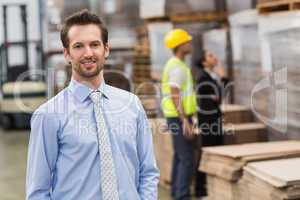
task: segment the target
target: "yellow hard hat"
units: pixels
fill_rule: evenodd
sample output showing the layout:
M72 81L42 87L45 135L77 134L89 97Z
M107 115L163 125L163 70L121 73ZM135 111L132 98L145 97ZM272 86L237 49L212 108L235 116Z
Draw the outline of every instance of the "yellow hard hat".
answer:
M174 29L167 33L164 39L165 46L170 49L172 49L180 45L190 41L192 40L192 36L188 34L189 33L182 29Z

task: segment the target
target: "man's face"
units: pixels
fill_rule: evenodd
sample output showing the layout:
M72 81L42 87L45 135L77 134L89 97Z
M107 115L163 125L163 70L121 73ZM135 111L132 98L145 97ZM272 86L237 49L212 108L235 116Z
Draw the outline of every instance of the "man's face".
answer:
M71 27L68 33L69 43L69 49L64 49L64 53L66 60L72 64L72 70L73 75L76 79L83 80L94 78L99 75L103 68L105 62L105 58L109 55L109 49L107 45L103 43L99 27L93 24L87 25L76 25Z
M188 43L185 43L179 47L182 49L182 50L184 54L190 54L192 51L192 46L191 42L186 42Z

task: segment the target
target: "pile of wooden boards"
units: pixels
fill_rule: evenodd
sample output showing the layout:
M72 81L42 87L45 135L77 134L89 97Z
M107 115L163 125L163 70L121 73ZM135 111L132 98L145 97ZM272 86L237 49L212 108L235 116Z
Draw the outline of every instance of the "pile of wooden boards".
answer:
M137 43L134 47L134 56L133 63L134 61L133 72L132 76L134 84L138 84L151 80L151 69L150 50L150 46L149 41L148 30L146 25L142 25L144 26L141 26L136 29L137 39Z
M171 183L171 169L173 156L172 137L171 133L167 129L166 119L162 118L153 118L149 120L152 128L153 136L154 149L157 161L161 174L161 184L165 185ZM222 108L225 120L227 119L229 123L233 123L236 128L237 132L233 135L229 136L226 135L226 137L233 137L226 140L232 143L237 141L241 142L241 140L237 140L237 138L242 138L244 137L250 139L249 141L255 142L259 139L255 135L259 133L260 129L259 128L256 132L254 127L250 131L245 128L245 126L255 126L259 124L255 123L249 123L248 120L253 119L251 111L246 107L239 105L223 105ZM199 133L199 129L194 131ZM244 125L244 129L240 128ZM263 133L264 136L267 133Z
M244 169L244 175L240 183L244 185L242 193L245 200L255 200L259 199L270 200L279 200L300 199L300 158L288 158L290 159L285 159L266 161L250 163Z
M266 127L263 123L257 122L254 121L253 114L249 107L244 106L235 104L226 104L221 106L222 107L224 130L225 135L224 136L224 144L239 144L244 143L266 141L268 133Z
M159 107L160 109L160 99L158 98L160 90L156 83L152 81L151 73L151 69L150 48L148 30L146 25L136 28L137 38L137 43L134 48L134 61L132 77L133 82L134 86L134 93L138 95L141 100L148 117L153 117L158 116L160 112Z
M293 157L300 157L300 141L278 141L276 142L271 142L253 143L237 145L233 145L214 147L209 147L203 148L202 158L199 169L207 174L207 186L209 198L211 200L237 200L244 199L245 194L243 191L247 190L246 185L239 181L243 175L243 169L249 162L261 161ZM282 173L286 173L283 170Z
M152 129L153 137L154 151L158 167L160 171L160 184L164 186L169 185L171 181L171 172L173 155L172 138L171 134L168 130L166 120L162 118L156 118L154 119L149 119L149 122Z

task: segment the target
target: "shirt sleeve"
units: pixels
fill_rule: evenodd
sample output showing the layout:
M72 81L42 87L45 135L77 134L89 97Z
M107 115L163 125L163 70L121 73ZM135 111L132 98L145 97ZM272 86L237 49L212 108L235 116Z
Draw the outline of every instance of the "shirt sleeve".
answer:
M54 170L58 152L58 145L57 134L59 125L57 119L54 115L50 114L42 113L34 113L31 120L31 130L29 144L27 166L26 189L26 200L50 200L51 198L50 193L52 185L52 175Z
M138 126L137 141L138 155L140 163L139 168L140 173L138 190L141 200L158 200L158 193L159 171L157 167L153 149L152 132L150 127L144 110L139 100L138 99L139 107Z
M175 86L176 87L181 88L181 86L186 80L186 73L185 75L184 70L182 70L180 66L177 66L175 67L169 71L168 75L169 83L171 86Z

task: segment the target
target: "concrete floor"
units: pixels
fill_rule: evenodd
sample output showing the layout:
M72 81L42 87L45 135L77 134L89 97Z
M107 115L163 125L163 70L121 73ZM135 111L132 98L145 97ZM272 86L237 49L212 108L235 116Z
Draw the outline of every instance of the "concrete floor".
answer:
M20 200L25 199L25 184L26 168L27 150L29 131L22 131L16 130L7 132L0 129L0 200ZM171 200L168 191L162 188L159 188L159 200Z

